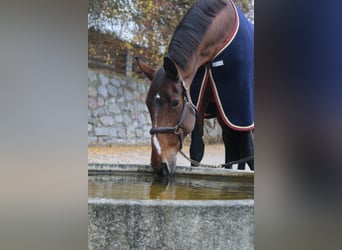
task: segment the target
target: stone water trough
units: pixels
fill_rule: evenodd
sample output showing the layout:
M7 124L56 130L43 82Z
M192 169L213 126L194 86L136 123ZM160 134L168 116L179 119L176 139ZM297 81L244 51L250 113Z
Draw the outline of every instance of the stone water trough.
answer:
M179 166L175 177L167 179L153 177L150 166L140 165L100 164L88 164L88 171L88 243L89 249L245 249L254 249L254 174L249 172L220 169L214 169L183 167Z

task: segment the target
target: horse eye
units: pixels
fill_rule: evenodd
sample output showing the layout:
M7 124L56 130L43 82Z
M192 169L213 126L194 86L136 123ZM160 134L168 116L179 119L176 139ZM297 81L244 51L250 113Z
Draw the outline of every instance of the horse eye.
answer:
M179 103L179 100L173 100L171 106L172 104L173 109L174 108L178 107Z

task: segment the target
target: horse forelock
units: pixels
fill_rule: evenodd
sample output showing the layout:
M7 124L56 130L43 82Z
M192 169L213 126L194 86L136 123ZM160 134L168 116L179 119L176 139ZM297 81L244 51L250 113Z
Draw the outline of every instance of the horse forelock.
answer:
M167 73L166 73L164 68L160 67L157 71L148 91L148 92L146 100L147 105L149 103L151 104L154 98L158 95L165 94L170 88L175 90L177 85L177 81L171 80L173 79L168 78Z
M152 102L153 98L159 93L166 81L165 82L166 77L166 73L163 67L160 67L155 75L154 79L153 79L148 91L146 102L147 103Z
M201 0L194 4L190 9L185 15L181 21L178 25L174 33L169 46L168 52L168 56L179 66L183 69L185 69L190 58L199 45L202 39L208 28L217 14L221 9L227 5L228 1L222 0Z

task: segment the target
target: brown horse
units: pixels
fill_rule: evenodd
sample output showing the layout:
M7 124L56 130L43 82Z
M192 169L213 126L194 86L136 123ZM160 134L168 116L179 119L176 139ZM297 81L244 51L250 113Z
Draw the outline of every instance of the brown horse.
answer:
M236 125L228 119L224 120L219 107L220 102L215 99L216 91L212 84L205 85L202 96L206 97L197 113L197 111L191 100L190 88L195 78L197 71L202 67L207 67L218 54L233 41L235 35L243 32L238 29L239 18L236 5L229 0L200 0L190 9L181 21L173 34L163 66L158 69L151 67L137 58L138 64L142 71L152 82L147 95L146 103L152 120L151 139L152 150L151 163L154 172L160 175L171 175L175 173L177 152L182 148L184 138L193 131L192 136L191 157L201 161L204 149L201 133L203 134L203 121L207 107L211 104L216 104L215 108L223 131L223 139L226 149L226 162L235 157L245 157L252 153L251 134L250 130L253 129L254 123L245 125ZM242 133L244 139L239 139ZM239 152L241 148L244 153Z

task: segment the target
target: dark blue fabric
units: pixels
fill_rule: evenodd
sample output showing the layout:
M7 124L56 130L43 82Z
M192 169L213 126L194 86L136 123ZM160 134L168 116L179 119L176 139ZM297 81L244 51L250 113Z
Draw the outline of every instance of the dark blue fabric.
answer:
M216 57L209 65L205 65L199 68L193 81L190 90L192 99L194 104L199 104L198 99L206 68L211 70L214 80L214 84L218 93L218 97L221 101L223 110L220 111L225 114L226 118L222 115L221 116L227 125L234 125L230 127L236 130L235 126L242 128L250 127L254 122L254 27L246 18L240 9L237 7L240 23L239 29L234 39L229 46ZM214 105L210 105L206 111L209 117L215 117L217 110ZM216 100L216 108L220 108ZM219 66L216 66L218 61Z

